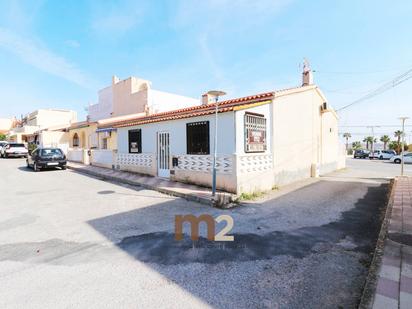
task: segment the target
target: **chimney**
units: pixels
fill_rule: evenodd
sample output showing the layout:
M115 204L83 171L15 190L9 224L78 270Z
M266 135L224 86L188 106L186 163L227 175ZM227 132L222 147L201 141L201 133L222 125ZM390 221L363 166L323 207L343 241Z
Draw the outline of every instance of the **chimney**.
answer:
M206 93L202 95L202 105L209 105L207 104L215 103L215 99L216 97L207 93Z
M313 83L313 73L310 67L308 60L305 58L304 60L302 76L302 86L306 86L314 84Z
M121 80L115 75L113 75L112 78L112 85L113 85L119 82Z

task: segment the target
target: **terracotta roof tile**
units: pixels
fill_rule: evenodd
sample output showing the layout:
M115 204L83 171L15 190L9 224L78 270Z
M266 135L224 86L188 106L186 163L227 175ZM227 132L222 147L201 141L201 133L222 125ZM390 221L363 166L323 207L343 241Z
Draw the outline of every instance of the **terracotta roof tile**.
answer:
M194 117L207 115L215 113L215 102L210 104L194 106L165 112L158 113L146 116L142 116L126 120L99 125L99 128L103 128L109 125L113 127L123 127L156 122L173 120ZM279 90L274 92L268 92L244 97L227 100L219 102L219 113L233 111L235 107L242 105L253 104L255 103L273 99L278 95L280 96L301 91L305 91L309 89L316 88L314 85L313 86L297 87Z
M212 114L215 112L215 103L211 103L211 104L194 106L175 110L171 111L163 112L128 120L124 121L120 121L115 123L109 123L114 127L120 127L131 126L139 124L143 124L171 120L187 118ZM254 103L267 100L273 98L273 92L269 92L256 95L234 99L219 102L219 113L227 112L233 110L235 106L242 105L246 102L251 104ZM98 127L105 127L102 125Z
M69 130L83 127L89 126L93 124L96 124L96 122L82 121L80 122L72 123L68 128Z

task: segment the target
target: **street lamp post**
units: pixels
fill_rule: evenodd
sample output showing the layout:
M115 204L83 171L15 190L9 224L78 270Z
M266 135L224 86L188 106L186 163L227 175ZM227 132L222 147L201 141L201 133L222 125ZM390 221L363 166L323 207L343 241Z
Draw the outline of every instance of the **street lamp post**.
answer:
M214 96L215 98L215 123L214 144L214 154L213 158L212 185L212 198L215 198L216 192L216 168L217 150L217 146L218 126L218 102L219 96L222 96L226 94L226 93L222 91L212 90L213 91L208 91L207 95Z
M401 155L401 176L404 176L404 153L405 135L405 121L410 118L408 117L399 117L402 123L402 138Z

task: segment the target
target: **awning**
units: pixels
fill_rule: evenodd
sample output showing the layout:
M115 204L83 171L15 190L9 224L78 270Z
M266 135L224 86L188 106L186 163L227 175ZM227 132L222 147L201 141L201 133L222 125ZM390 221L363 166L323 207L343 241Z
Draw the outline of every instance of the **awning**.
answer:
M96 130L96 133L101 132L109 132L118 130L115 128L111 128L111 127L109 128L100 128Z

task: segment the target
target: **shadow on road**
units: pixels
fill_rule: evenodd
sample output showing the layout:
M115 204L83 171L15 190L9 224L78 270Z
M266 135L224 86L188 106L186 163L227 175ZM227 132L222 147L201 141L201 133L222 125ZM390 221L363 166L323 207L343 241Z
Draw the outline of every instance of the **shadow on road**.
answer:
M350 210L342 212L340 220L319 226L311 226L285 231L276 231L276 225L271 232L263 233L235 233L235 242L210 242L205 238L206 234L205 227L201 224L199 241L193 242L188 235L189 227L186 223L184 229L185 236L183 241L175 241L174 236L174 216L178 214L193 214L208 213L215 215L217 211L206 207L194 208L187 204L181 205L178 200L160 203L147 207L92 220L87 223L108 239L114 242L116 246L137 260L144 263L189 292L212 306L223 309L236 294L231 295L230 289L222 294L221 284L216 285L213 278L216 270L211 269L211 273L198 273L194 271L189 271L184 268L190 265L218 265L222 262L250 262L262 260L269 260L279 256L285 255L300 259L317 252L319 247L327 248L349 238L353 240L354 248L346 249L370 254L374 249L380 228L387 197L388 185L384 184L368 186L366 195L359 199ZM159 226L167 228L149 233L138 233L124 238L119 242L115 242L114 231L136 229L137 232L143 226ZM315 195L321 181L277 198L278 203L299 191L313 189ZM267 210L265 206L259 206L262 215L261 219L253 218L257 228L267 215ZM249 216L244 214L236 216L236 225L240 226L249 220ZM191 276L203 276L204 283L200 286L192 284ZM322 300L315 295L311 295L316 305L321 305ZM361 286L353 285L353 293L360 294ZM242 292L254 297L255 290L249 289ZM181 270L176 272L169 269L171 265L179 266ZM262 273L251 274L257 282ZM343 182L348 186L358 186L359 183ZM237 209L225 213L234 215L241 210ZM322 282L318 282L318 289L322 289ZM277 208L268 208L275 212ZM219 279L226 278L223 274ZM129 225L133 221L133 228Z

